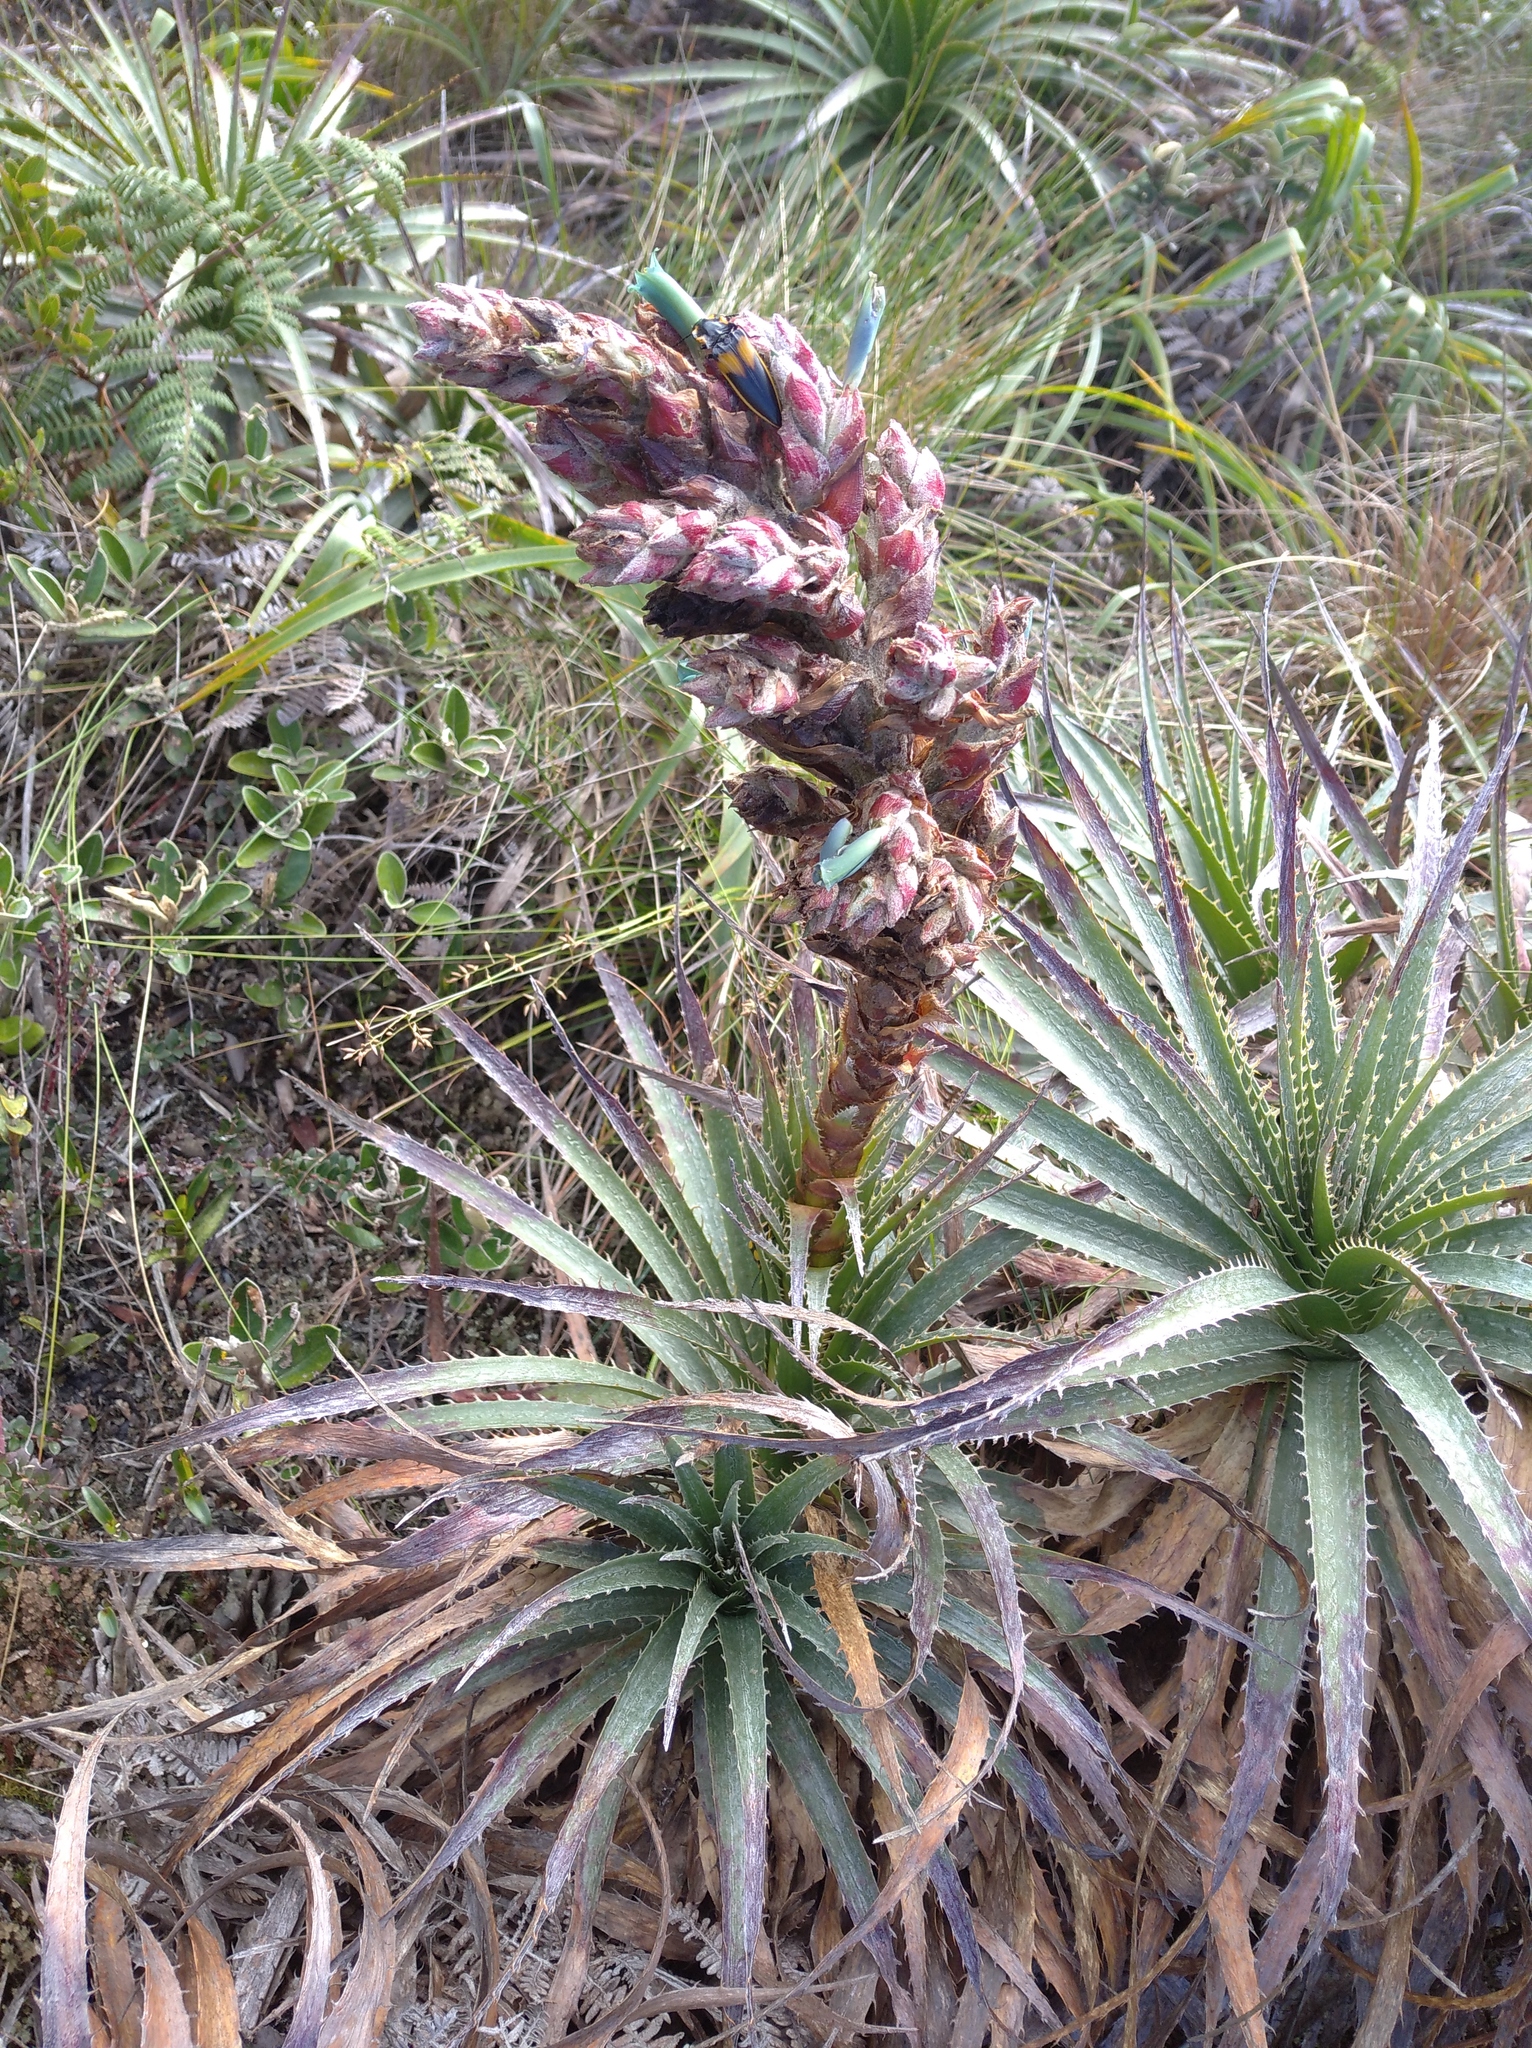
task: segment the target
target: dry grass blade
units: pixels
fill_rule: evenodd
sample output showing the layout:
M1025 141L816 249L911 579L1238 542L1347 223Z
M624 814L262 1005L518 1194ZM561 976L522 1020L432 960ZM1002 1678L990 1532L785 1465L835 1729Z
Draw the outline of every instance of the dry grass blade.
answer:
M43 2048L91 2048L92 2034L89 2000L87 1918L85 1879L86 1844L93 1777L109 1731L103 1730L91 1741L75 1771L61 1807L50 1865L43 1920L39 2007Z

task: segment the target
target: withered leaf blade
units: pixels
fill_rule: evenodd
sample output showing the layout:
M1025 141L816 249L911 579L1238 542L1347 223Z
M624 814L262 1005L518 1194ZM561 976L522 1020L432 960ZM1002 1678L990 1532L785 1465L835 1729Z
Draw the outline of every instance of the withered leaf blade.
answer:
M87 1958L86 1844L93 1777L109 1731L104 1728L89 1744L73 1774L60 1809L49 1871L43 1918L39 2002L42 2048L90 2048L91 2036Z
M140 1919L138 1927L144 1973L144 2040L155 2048L197 2048L193 2041L189 2019L179 1983L169 1957L153 1932Z
M138 1541L69 1542L57 1546L67 1556L99 1570L144 1568L169 1572L238 1569L312 1570L314 1560L295 1552L280 1537L212 1532L198 1536L178 1536Z
M121 1901L112 1886L100 1885L91 1904L89 1922L90 1968L97 1999L103 2011L112 2048L140 2048L142 2002L126 1937L126 1921Z
M308 1886L307 1934L300 1982L284 2048L320 2048L333 1961L339 1950L341 1933L339 1901L333 1881L325 1869L319 1845L291 1811L280 1809L303 1854Z
M343 1819L362 1876L363 1919L357 1955L340 1998L327 2017L319 2038L319 2048L376 2048L387 2023L394 1976L398 1965L397 1928L389 1917L391 1903L387 1883L380 1862L364 1835Z

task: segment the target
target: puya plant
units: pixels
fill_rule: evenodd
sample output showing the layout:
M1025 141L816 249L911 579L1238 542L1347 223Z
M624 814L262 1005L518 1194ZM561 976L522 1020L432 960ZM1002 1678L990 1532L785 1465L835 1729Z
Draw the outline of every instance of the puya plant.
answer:
M1197 685L1206 708L1195 706L1186 667L1187 650L1197 651L1178 606L1171 607L1169 663L1149 632L1142 600L1127 696L1132 715L1132 738L1122 720L1111 730L1053 703L1052 717L1074 769L1146 883L1155 886L1154 846L1137 753L1140 733L1148 751L1168 835L1183 876L1187 905L1216 989L1235 1006L1234 1019L1242 1034L1268 1014L1277 958L1270 914L1277 882L1276 842L1266 771L1265 719L1252 720L1248 704L1232 700L1204 665ZM1326 842L1339 830L1347 861L1372 873L1395 910L1404 893L1402 874L1395 880L1404 803L1392 801L1407 754L1382 703L1363 683L1360 702L1339 705L1326 746L1294 704L1299 732L1312 759L1323 764L1299 810L1299 831ZM1126 934L1115 892L1057 770L1043 758L1017 802L1053 855L1066 864L1100 916ZM1345 797L1337 814L1332 757L1359 717L1370 717L1381 736L1395 779L1372 798ZM1361 966L1372 942L1370 924L1348 938L1332 958L1332 975L1339 987ZM1042 888L1041 870L1022 847L1015 866Z
M1238 1711L1232 1711L1203 1888L1230 1886L1214 1929L1230 2000L1257 2029L1307 1929L1313 1955L1336 1922L1353 1871L1370 1721L1383 1644L1394 1646L1425 1731L1462 1671L1438 1573L1511 1663L1532 1624L1532 1530L1517 1486L1520 1390L1532 1386L1532 1270L1527 1266L1532 1038L1522 1029L1488 1050L1455 993L1465 946L1476 943L1462 882L1508 773L1516 735L1509 712L1494 766L1450 840L1442 830L1443 782L1434 736L1422 764L1411 859L1397 870L1398 911L1380 916L1366 878L1379 868L1343 853L1376 847L1370 824L1296 706L1285 700L1342 819L1334 841L1300 828L1300 779L1284 760L1276 724L1281 681L1271 676L1265 798L1275 838L1274 973L1265 1028L1242 1034L1215 976L1144 738L1139 797L1153 855L1148 879L1124 847L1050 714L1050 744L1113 911L1110 922L1035 827L1023 826L1053 917L1013 920L1014 945L987 951L974 987L976 1039L944 1048L938 1067L1015 1132L1000 1154L1022 1176L979 1196L980 1211L1062 1249L1112 1263L1148 1301L1098 1334L1032 1349L982 1382L920 1401L890 1448L1061 1429L1149 1469L1121 1422L1236 1388L1265 1388L1271 1432L1264 1478L1269 1545L1245 1587L1254 1642ZM1305 1677L1324 1748L1324 1812L1252 1950L1246 1916L1263 1854L1245 1835L1276 1806ZM1512 1752L1526 1737L1526 1686L1517 1678L1501 1703L1449 1721L1524 1870L1532 1853L1532 1816ZM1410 1905L1378 1980L1383 2041L1408 1983ZM1427 1774L1410 1805L1397 1898L1415 1899L1410 1837L1439 1783ZM1333 963L1364 925L1379 935L1369 968L1341 988ZM1383 1636L1369 1610L1382 1591Z
M234 1825L261 1799L314 1767L397 1749L382 1781L434 1797L434 1767L416 1769L471 1722L489 1765L433 1851L409 1864L409 1899L418 1899L588 1734L591 1740L539 1884L539 1916L573 1898L552 2010L567 2020L589 1956L590 1917L627 1784L678 1751L718 1845L721 2004L748 2001L761 1926L772 1762L792 1783L902 2026L926 2026L925 1944L915 1938L929 1885L974 1982L980 1975L974 1916L999 1910L964 1888L943 1849L968 1793L990 1766L1045 1828L1104 1857L1127 1826L1108 1744L1048 1655L1025 1642L1017 1570L1041 1611L1067 1621L1068 1581L1100 1568L1045 1556L1005 1525L1005 1498L955 1447L939 1447L922 1479L904 1458L852 1475L858 1439L897 1414L924 1359L937 1357L962 1298L1030 1238L1017 1230L960 1223L986 1163L952 1158L936 1131L904 1153L899 1104L879 1121L848 1202L854 1247L834 1267L809 1265L813 1212L795 1198L821 1084L812 1049L758 1045L748 1095L725 1078L700 1005L681 974L691 1073L666 1058L631 989L601 960L612 1018L644 1099L635 1114L551 1023L588 1099L626 1155L627 1172L533 1079L401 967L411 991L586 1189L612 1236L605 1251L446 1151L331 1107L368 1144L562 1277L550 1283L465 1273L437 1283L620 1329L645 1356L480 1355L318 1384L281 1400L240 1406L187 1440L288 1476L328 1457L352 1462L323 1500L412 1485L458 1490L444 1516L365 1554L316 1543L310 1568L344 1570L354 1631L305 1657L256 1699L279 1713L209 1784L185 1839ZM911 1832L878 1874L867 1803ZM92 1553L128 1564L181 1555L172 1540ZM825 1755L829 1729L864 1775L860 1796ZM990 1575L992 1601L978 1604L956 1573ZM288 1542L302 1542L303 1495L282 1516ZM902 1905L904 1966L886 1921ZM294 1648L321 1617L289 1618ZM749 1431L786 1432L787 1441L763 1451ZM792 1437L834 1439L815 1456L796 1449Z
M602 1218L603 1248L450 1154L333 1106L341 1123L548 1268L550 1282L460 1273L427 1284L485 1292L566 1320L576 1355L465 1358L319 1386L209 1422L194 1441L289 1475L326 1456L364 1461L320 1490L322 1501L408 1484L460 1489L445 1515L364 1555L324 1537L312 1567L344 1570L349 1628L261 1695L277 1714L210 1783L186 1839L231 1826L295 1772L383 1737L381 1786L472 1725L488 1764L439 1850L412 1865L412 1898L538 1785L603 1714L540 1881L543 1917L574 1889L554 2011L568 2018L623 1789L681 1742L715 1843L724 2005L753 1999L773 1756L795 1787L854 1924L822 1969L860 1941L874 1953L895 2025L929 2033L928 1888L975 1986L983 1885L963 1882L943 1847L980 1775L996 1769L1043 1828L1105 1856L1127 1828L1109 1746L1047 1655L1025 1641L1015 1539L990 1481L953 1446L937 1447L922 1477L908 1460L858 1467L857 1445L897 1413L967 1319L961 1306L1031 1235L974 1222L970 1204L988 1162L954 1158L939 1128L909 1137L911 1081L984 927L1015 833L993 776L1014 743L1032 678L1022 643L1028 604L992 598L971 640L934 620L941 472L894 427L868 463L860 400L785 322L739 316L717 358L758 372L750 407L691 336L693 306L651 270L645 283L682 325L649 308L639 332L549 304L457 290L419 310L430 364L539 409L539 451L602 506L575 538L601 579L655 583L648 618L699 648L688 673L715 726L739 728L776 757L734 787L743 815L789 842L781 910L844 975L835 1035L814 1020L811 976L778 1043L757 1032L743 1070L726 1069L677 955L677 991L693 1072L676 1072L629 987L601 962L611 1016L643 1100L638 1111L552 1023L584 1099L583 1122L402 968L408 986L576 1179ZM1067 1579L1104 1568L1036 1553L1024 1566L1029 1598L1062 1628L1074 1621ZM849 1793L819 1749L839 1741L865 1776ZM302 1495L280 1517L284 1543L303 1545ZM886 1874L876 1879L868 1837L893 1828ZM622 1333L604 1362L587 1336L591 1323ZM153 1545L116 1553L124 1564L172 1555ZM1014 1995L1047 2003L1026 1968ZM902 1914L902 1968L888 1921ZM828 1441L812 1460L793 1437Z
M618 84L666 81L716 88L698 98L690 118L727 137L732 157L784 155L824 135L847 170L907 143L948 155L1005 199L1031 205L1033 130L1049 138L1099 195L1107 190L1099 143L1130 110L1150 102L1162 124L1191 115L1185 82L1195 73L1204 89L1250 89L1266 70L1181 9L1153 15L1116 5L1086 15L1048 3L1021 10L974 0L854 0L845 6L749 0L750 19L720 26L715 40L731 54L619 75Z

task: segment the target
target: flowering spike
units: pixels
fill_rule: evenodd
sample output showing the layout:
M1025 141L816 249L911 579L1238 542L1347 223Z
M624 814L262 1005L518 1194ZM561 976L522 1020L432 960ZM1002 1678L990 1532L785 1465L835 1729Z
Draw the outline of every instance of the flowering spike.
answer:
M704 308L661 266L657 250L630 281L630 288L658 313L683 340L690 340L696 325L706 318Z
M886 305L886 293L873 276L868 282L854 325L843 383L849 390L858 387L869 363Z
M995 784L1023 723L1035 665L1024 657L1031 598L992 598L979 630L966 636L934 619L945 485L936 457L890 423L869 456L859 390L885 297L871 282L858 313L846 380L838 380L788 320L731 310L726 325L757 357L782 417L767 419L691 343L702 310L654 260L636 276L635 329L547 302L452 286L418 309L423 361L440 374L537 408L534 446L598 508L572 537L594 583L651 586L644 617L657 632L692 644L677 674L716 730L737 730L768 757L731 786L732 803L752 829L788 840L778 915L801 922L808 947L850 970L840 1052L827 1073L800 1170L799 1199L821 1211L809 1255L824 1264L849 1249L844 1203L879 1115L919 1064L960 971L971 966L1016 841L1017 819Z

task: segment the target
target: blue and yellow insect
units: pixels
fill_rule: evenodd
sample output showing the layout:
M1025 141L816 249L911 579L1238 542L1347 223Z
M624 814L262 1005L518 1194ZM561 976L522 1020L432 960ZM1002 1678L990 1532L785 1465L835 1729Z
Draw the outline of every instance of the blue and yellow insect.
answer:
M782 405L771 372L750 339L734 320L702 319L693 324L692 335L705 351L709 363L749 412L769 425L779 429L782 423Z

